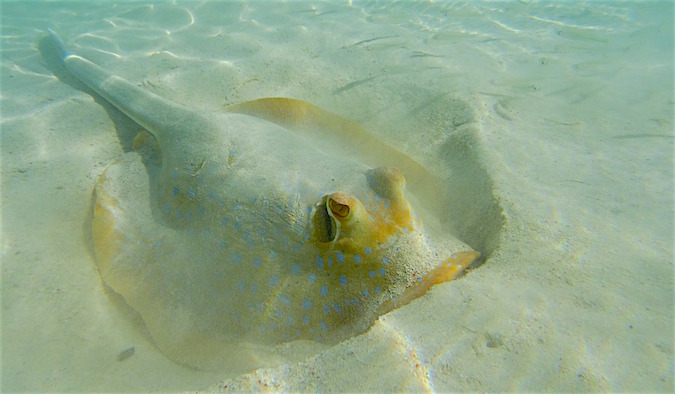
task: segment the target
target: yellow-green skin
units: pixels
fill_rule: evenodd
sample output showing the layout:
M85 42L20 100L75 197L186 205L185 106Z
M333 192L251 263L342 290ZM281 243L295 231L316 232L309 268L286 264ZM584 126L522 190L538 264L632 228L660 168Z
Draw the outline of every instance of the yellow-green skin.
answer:
M97 183L92 229L97 263L103 280L140 314L157 346L175 361L207 369L236 364L245 368L264 365L262 349L299 339L332 343L367 330L378 315L424 293L432 284L451 279L478 256L477 252L461 252L452 258L449 251L431 245L404 194L405 180L401 171L392 167L373 168L322 149L285 127L289 116L307 116L307 107L320 119L322 111L298 100L268 99L230 109L230 113L202 113L174 104L113 76L87 60L69 53L53 33L50 39L61 52L66 69L152 134L138 136L136 145L148 148L125 154L120 161L108 167ZM155 153L160 158L155 166L152 157ZM271 109L284 111L281 117Z

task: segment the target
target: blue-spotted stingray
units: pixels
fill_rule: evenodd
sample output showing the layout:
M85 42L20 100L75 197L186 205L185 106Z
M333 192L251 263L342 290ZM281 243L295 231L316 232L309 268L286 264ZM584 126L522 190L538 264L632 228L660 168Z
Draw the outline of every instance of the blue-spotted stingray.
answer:
M365 131L353 122L297 99L265 98L235 105L221 112L201 112L171 102L110 73L90 61L70 52L52 31L47 39L57 50L66 70L145 129L133 143L139 149L124 154L119 161L108 166L96 183L92 229L95 258L102 280L140 314L154 342L166 355L178 362L207 369L236 365L244 369L265 365L269 349L300 339L332 344L366 331L380 315L424 294L432 285L451 280L480 255L449 236L431 237L414 212L405 190L407 176L413 185L435 182L434 178L416 161ZM154 166L141 152L155 151L159 162Z

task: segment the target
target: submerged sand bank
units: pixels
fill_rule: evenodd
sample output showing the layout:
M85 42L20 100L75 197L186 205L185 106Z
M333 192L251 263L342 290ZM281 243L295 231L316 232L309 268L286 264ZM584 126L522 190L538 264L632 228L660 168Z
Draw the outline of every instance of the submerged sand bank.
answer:
M136 127L106 111L88 95L52 77L35 48L39 31L52 26L86 55L116 73L176 102L212 110L257 97L286 96L301 98L351 118L411 154L449 179L458 196L446 219L466 242L490 255L485 264L462 279L433 289L428 295L381 318L369 332L304 361L227 380L212 390L268 387L293 390L353 391L392 390L672 390L673 357L672 16L667 5L630 6L599 5L583 13L581 6L509 5L390 4L382 7L295 3L271 8L227 3L148 6L128 5L83 9L57 4L30 9L3 5L2 122L2 385L4 390L58 391L189 390L205 388L229 375L196 371L172 363L156 350L137 318L103 289L88 248L87 227L93 183L104 167L126 150ZM119 353L133 346L135 355L118 362Z

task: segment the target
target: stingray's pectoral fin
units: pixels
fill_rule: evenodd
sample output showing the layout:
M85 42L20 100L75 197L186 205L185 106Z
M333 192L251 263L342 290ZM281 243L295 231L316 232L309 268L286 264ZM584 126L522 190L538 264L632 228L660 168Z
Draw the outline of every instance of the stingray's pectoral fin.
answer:
M480 257L480 253L476 251L464 251L460 252L457 252L447 259L444 262L421 279L418 291L421 291L420 295L424 294L429 288L437 284L443 283L454 279L465 269L479 257ZM417 286L413 286L415 289Z
M125 296L136 292L144 272L148 268L143 266L153 245L160 241L165 234L153 219L150 204L150 184L147 172L138 153L128 153L118 162L108 167L98 179L95 190L95 202L92 229L93 244L98 268L104 281L117 292Z
M476 251L462 251L454 254L411 286L406 289L401 295L382 304L379 311L380 315L386 313L392 310L405 305L425 294L434 285L453 280L466 268L480 256L480 253Z
M104 272L109 270L112 261L119 252L123 242L122 241L123 235L119 224L122 213L117 200L104 191L105 183L105 175L101 175L97 184L95 198L94 217L92 225L92 230L93 240L97 263L100 271Z
M184 263L193 259L198 260L199 247L191 246L184 234L164 225L153 217L150 178L140 156L135 151L124 155L120 161L108 167L98 180L95 191L95 204L92 227L93 241L97 264L102 278L107 285L123 297L127 304L140 313L154 341L161 350L171 358L189 361L190 365L200 365L200 360L190 361L190 355L201 356L215 349L195 328L193 312L194 306L179 297L187 292L179 286L186 286L193 291L200 290L201 283L193 288L185 282L195 268Z

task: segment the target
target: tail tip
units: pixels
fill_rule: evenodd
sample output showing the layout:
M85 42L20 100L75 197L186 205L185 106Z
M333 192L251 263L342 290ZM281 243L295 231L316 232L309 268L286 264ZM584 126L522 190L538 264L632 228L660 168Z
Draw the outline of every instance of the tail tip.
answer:
M59 57L63 60L72 55L72 54L66 47L64 43L53 29L49 28L46 30L50 41L54 46L57 49Z

